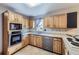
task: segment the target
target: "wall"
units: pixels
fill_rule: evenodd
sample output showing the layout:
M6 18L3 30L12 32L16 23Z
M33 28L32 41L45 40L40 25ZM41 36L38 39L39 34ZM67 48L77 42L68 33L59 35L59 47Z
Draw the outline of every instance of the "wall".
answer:
M0 53L2 50L2 13L8 9L6 9L0 6Z

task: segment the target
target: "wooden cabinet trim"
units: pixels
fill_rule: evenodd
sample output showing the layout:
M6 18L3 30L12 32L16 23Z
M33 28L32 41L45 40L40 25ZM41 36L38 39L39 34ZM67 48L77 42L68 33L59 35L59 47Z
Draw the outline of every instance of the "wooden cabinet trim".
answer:
M3 21L2 19L3 26L2 31L3 29L3 36L2 34L3 38L2 36L3 41L2 48L2 54L8 54L8 45L9 41L8 30L8 16L7 18L8 14L7 15L8 11L4 11L6 12L2 13L2 17Z

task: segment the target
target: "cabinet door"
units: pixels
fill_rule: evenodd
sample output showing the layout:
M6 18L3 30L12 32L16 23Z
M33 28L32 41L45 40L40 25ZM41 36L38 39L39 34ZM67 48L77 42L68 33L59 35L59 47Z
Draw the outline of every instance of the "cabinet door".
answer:
M29 20L27 18L23 18L23 22L22 25L23 23L23 28L29 28Z
M63 14L59 15L59 28L67 28L67 15L66 14Z
M23 38L22 43L22 47L23 47L29 44L29 39L30 38L27 37Z
M8 17L9 21L7 22L11 23L14 23L15 21L15 14L11 12L8 12Z
M57 15L55 16L54 17L54 28L59 28L59 16Z
M70 28L77 28L77 12L71 12L73 13L68 13L67 16L67 27Z
M33 45L34 45L34 36L32 35L28 36L30 37L30 44Z
M18 22L17 14L14 14L14 20L15 18L14 23L16 23Z
M29 20L29 28L33 28L33 20Z
M30 35L30 44L36 46L36 36L34 35Z
M22 17L23 16L19 15L19 23L22 24Z
M36 43L37 47L43 48L42 47L42 36L36 36Z
M29 28L29 19L28 18L24 19L26 20L26 28Z
M54 18L55 17L51 16L48 21L49 21L49 28L54 28Z
M22 24L23 28L26 28L26 20L23 18Z
M48 37L43 37L43 49L45 49L51 51L52 51L52 39L51 39Z
M43 24L44 22L44 27L47 28L49 27L48 20L47 16L45 19L44 17L44 21Z
M32 45L37 46L36 42L37 38L35 34L34 36L34 39L33 40L34 44Z
M58 38L54 38L53 41L53 52L57 53L62 54L62 40Z

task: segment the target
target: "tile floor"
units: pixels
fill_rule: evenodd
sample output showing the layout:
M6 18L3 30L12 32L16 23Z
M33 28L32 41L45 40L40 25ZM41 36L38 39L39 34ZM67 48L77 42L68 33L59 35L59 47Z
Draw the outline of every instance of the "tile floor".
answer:
M28 45L29 46L27 46L21 50L14 54L15 55L56 55L56 54L46 51L42 49L38 48Z

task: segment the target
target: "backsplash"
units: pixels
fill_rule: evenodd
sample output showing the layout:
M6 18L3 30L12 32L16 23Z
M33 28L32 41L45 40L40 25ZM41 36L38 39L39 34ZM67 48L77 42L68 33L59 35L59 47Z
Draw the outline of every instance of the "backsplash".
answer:
M77 29L53 29L45 28L45 32L54 33L66 34L73 34L77 33Z
M25 28L24 28L21 30L22 34L23 35L28 32L29 32L29 29Z

